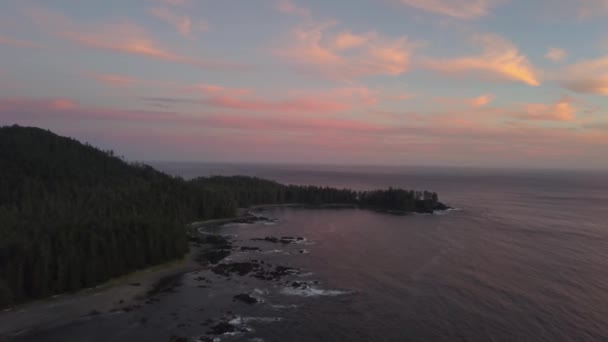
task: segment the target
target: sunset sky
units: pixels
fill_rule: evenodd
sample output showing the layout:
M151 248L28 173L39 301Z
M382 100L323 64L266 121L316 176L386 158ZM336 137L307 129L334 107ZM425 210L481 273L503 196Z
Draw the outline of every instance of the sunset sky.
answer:
M75 0L1 0L0 5L0 124L17 124L47 128L122 154L131 160L361 164L608 168L608 0L118 0L91 1Z

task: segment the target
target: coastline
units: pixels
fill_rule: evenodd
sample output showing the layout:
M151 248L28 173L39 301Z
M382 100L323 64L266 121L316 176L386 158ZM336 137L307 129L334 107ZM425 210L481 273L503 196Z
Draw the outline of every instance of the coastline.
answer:
M198 257L206 251L214 249L210 244L191 243L189 253L180 260L176 260L133 272L117 278L111 279L100 285L73 293L62 294L26 303L0 311L0 339L60 326L81 320L85 320L96 315L121 311L128 311L140 307L151 294L163 290L168 279L169 286L184 274L201 270L207 267ZM239 208L236 216L232 217L194 222L187 225L190 235L200 237L204 235L222 235L217 232L206 232L201 229L215 229L223 225L244 220L248 222L269 219L252 212L281 207L326 209L361 208L356 205L346 203L337 203L316 205L297 203L287 203L285 204L270 204L256 205L245 208ZM390 214L390 211L382 211Z
M125 310L129 310L142 304L151 292L157 291L165 279L175 279L186 273L197 271L206 268L196 258L207 249L213 249L208 245L190 244L190 251L184 258L145 268L110 280L97 286L72 293L60 294L11 307L0 310L0 340L4 337L16 336L37 330L42 330L89 318L98 314ZM269 207L273 205L261 205L248 208L239 208L236 216L228 218L216 219L194 222L187 226L191 229L195 229L196 234L200 233L197 229L215 227L248 217L255 218L249 211Z

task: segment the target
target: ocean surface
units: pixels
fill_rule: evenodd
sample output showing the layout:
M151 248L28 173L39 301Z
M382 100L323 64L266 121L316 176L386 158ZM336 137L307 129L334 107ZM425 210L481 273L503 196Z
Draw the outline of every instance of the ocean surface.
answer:
M321 209L275 208L259 213L276 219L276 223L234 224L219 228L219 233L233 236L237 246L260 247L259 251L238 252L228 257L230 261L261 260L268 264L278 264L296 268L299 272L279 281L264 281L249 277L226 278L203 272L184 276L182 285L159 301L136 312L119 315L101 315L86 321L57 328L22 340L67 341L169 341L172 336L186 336L192 341L206 334L205 320L222 317L241 330L234 333L217 336L222 341L608 341L608 173L596 171L549 171L405 168L369 168L232 165L157 163L159 169L186 177L216 174L243 174L265 177L285 183L323 185L364 190L390 186L437 191L441 201L457 209L432 215L415 214L399 216L355 209ZM286 245L250 240L266 236L299 236L305 238L296 244ZM264 302L250 305L232 301L232 295L246 292ZM209 280L202 288L199 277ZM293 282L305 283L301 286L291 286Z

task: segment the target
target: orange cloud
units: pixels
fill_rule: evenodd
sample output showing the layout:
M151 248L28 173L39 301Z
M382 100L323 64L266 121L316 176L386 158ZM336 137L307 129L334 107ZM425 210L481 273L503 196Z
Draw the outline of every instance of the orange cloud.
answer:
M360 35L349 33L330 34L325 31L335 25L335 21L325 24L310 26L298 29L293 32L290 45L275 51L278 55L301 71L316 73L329 78L343 80L351 80L358 77L378 75L398 76L408 71L410 64L410 57L413 46L405 36L391 39L382 37L373 31Z
M134 24L126 22L116 24L103 26L95 30L86 31L82 30L74 30L62 32L61 35L66 38L83 46L100 49L144 56L166 61L190 65L203 68L241 68L241 66L234 64L221 62L209 61L187 56L177 54L161 47L147 35L143 29Z
M180 15L176 13L170 9L166 7L156 7L149 10L152 15L174 27L182 36L190 38L192 37L192 22L189 16L185 15Z
M561 70L556 78L561 85L570 90L581 93L586 93L604 95L608 95L608 56L596 59L580 61L567 67L563 70Z
M398 0L403 4L422 10L433 13L460 19L471 19L483 16L487 14L496 1L488 0Z
M486 94L487 95L482 95L478 97L467 100L469 104L474 107L482 107L487 105L494 100L494 96Z
M54 99L49 102L49 106L51 109L58 110L69 110L74 109L78 107L78 104L68 99Z
M536 103L526 104L522 105L525 113L521 114L515 116L522 119L532 120L555 121L571 122L575 120L577 111L573 104L573 100L566 97L564 97L552 104L540 104Z
M558 48L549 48L548 52L545 54L545 58L546 58L554 62L558 62L562 61L567 57L567 53L566 50Z
M353 34L349 32L344 32L336 35L334 43L335 48L339 50L344 50L353 48L358 47L364 44L372 38L368 35L359 35Z
M474 41L481 46L483 50L482 54L471 56L449 59L427 59L422 63L425 68L448 74L475 75L491 79L512 81L524 83L533 86L540 86L540 81L539 76L527 59L525 55L520 54L516 46L512 43L498 36L489 34L474 37Z
M15 39L0 35L0 45L4 45L21 48L25 48L40 49L45 47L39 44L27 41L16 39Z

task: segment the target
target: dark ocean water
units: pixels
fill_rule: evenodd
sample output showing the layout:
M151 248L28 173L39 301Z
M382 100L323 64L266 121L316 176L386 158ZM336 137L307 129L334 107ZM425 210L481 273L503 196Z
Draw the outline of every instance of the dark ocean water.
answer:
M303 313L299 330L285 328L277 337L302 334L307 331L316 333L325 340L432 341L446 340L465 341L525 341L608 340L608 174L603 172L566 171L389 169L357 169L333 168L302 170L296 167L246 167L220 165L180 169L180 164L164 165L163 169L187 176L198 174L248 174L271 178L284 183L325 185L361 189L396 186L437 191L442 201L460 210L441 216L416 215L402 217L357 210L276 210L279 224L271 229L287 234L303 234L317 243L302 263L313 272L321 275L329 287L357 291L355 296L323 301Z
M280 166L262 167L228 165L156 164L160 169L187 177L214 174L244 174L260 176L286 183L323 185L364 189L392 186L437 191L444 203L459 209L440 215L417 215L397 216L356 209L309 209L279 208L267 210L262 214L278 219L275 224L230 225L220 228L220 233L233 235L238 246L259 246L263 251L236 253L229 257L234 261L257 259L298 268L303 272L280 282L266 282L244 277L227 281L207 273L187 274L178 290L136 313L100 316L87 321L58 328L24 340L67 341L168 341L170 335L185 335L194 340L208 329L200 324L204 319L222 316L249 328L250 332L219 336L223 341L608 341L608 174L600 172L572 171L498 171L463 169L445 170L426 169L311 167ZM250 240L270 235L306 237L305 243L285 246ZM251 293L263 299L264 303L252 306L231 302L232 296L238 293ZM214 281L209 288L199 288L196 279L202 275ZM287 285L292 281L304 281L310 285L304 291ZM138 323L145 315L147 324Z

